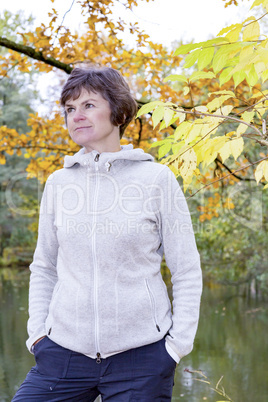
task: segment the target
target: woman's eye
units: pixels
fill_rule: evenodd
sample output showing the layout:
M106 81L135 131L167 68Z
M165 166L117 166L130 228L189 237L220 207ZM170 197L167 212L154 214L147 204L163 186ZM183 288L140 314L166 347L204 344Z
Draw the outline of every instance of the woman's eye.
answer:
M89 103L85 105L86 108L90 108L94 106L93 104Z
M66 111L68 114L72 112L74 109L75 108L70 107L66 109Z

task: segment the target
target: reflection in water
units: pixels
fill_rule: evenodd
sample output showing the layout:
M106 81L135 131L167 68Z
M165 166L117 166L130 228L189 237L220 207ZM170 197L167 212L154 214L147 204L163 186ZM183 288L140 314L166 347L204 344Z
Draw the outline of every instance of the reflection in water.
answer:
M255 300L247 301L245 297L235 295L235 289L229 289L225 287L211 290L206 288L203 293L200 322L194 350L191 354L183 359L177 368L175 381L173 401L199 402L204 400L212 402L227 399L219 396L211 390L209 385L194 380L195 375L184 371L186 367L190 370L202 370L209 379L214 387L222 375L224 377L221 383L233 402L266 402L268 398L268 344L267 329L268 319L267 315L268 307L266 303ZM0 402L9 402L29 369L34 363L33 357L26 349L25 342L27 335L26 331L28 292L28 272L21 272L13 278L15 271L0 271L5 276L0 283Z

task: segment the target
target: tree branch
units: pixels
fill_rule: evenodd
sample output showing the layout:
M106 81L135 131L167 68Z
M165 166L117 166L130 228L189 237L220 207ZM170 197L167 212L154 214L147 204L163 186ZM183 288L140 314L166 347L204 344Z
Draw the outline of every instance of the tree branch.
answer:
M59 61L52 57L45 57L41 51L37 51L33 48L29 46L20 44L2 37L0 37L0 46L7 48L30 57L33 59L40 61L64 71L68 74L70 74L73 68L68 64Z
M230 176L235 175L233 174L243 170L248 169L248 168L261 162L268 159L268 155L267 157L261 159L246 166L236 170L233 172L229 173L229 174L211 182L206 185L202 187L198 190L192 194L188 197L186 199L192 198L195 195L202 190Z

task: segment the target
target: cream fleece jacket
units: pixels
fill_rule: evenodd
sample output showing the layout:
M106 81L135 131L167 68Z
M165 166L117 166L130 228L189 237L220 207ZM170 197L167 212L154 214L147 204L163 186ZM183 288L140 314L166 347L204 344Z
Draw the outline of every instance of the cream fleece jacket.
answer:
M39 338L46 335L60 345L93 358L105 358L114 354L155 342L166 336L166 348L176 362L191 351L198 323L202 281L199 256L196 245L189 212L184 196L173 173L165 166L155 163L152 156L129 145L116 152L98 154L97 150L86 154L84 148L73 156L65 156L64 168L53 173L47 180L41 202L38 239L33 261L30 267L29 313L27 346L30 350L33 343ZM172 309L160 270L163 253L172 275L173 295Z

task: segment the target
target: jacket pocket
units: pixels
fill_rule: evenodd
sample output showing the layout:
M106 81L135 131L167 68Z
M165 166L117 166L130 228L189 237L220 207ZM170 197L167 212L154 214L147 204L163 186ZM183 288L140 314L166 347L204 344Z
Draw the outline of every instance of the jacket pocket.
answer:
M149 281L150 280L146 279L145 280L146 287L150 302L152 314L152 317L155 325L158 332L161 332L161 330L158 324L157 315L156 307L156 303L154 295L150 286Z
M54 309L60 292L59 291L61 287L62 283L59 281L58 281L55 286L53 292L49 307L49 314L46 321L45 326L46 324L46 331L47 335L50 335L52 330L52 327L54 323L54 313L55 315Z

